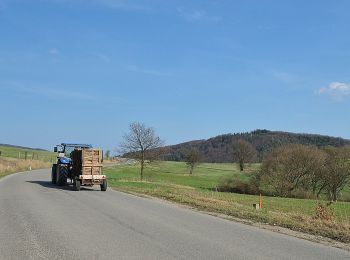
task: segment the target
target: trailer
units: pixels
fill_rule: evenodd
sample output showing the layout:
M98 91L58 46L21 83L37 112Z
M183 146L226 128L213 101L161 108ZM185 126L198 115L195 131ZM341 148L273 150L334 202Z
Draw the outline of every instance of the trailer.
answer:
M93 149L91 145L71 144L62 143L54 148L54 152L58 152L57 163L53 164L51 176L52 183L61 186L67 185L67 179L70 179L73 184L73 189L79 191L82 186L87 186L100 185L101 191L107 191L107 177L103 173L103 151L100 149Z
M72 153L72 168L73 182L73 186L75 190L80 190L81 185L87 186L100 185L102 191L106 191L107 187L107 182L106 175L103 174L103 167L102 163L103 159L103 155L102 150L96 149L82 149L76 148Z

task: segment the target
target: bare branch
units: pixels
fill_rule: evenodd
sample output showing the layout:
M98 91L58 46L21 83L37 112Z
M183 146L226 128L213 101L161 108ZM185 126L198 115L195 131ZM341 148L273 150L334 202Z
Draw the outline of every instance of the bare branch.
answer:
M124 156L128 156L133 158L139 160L141 168L140 174L141 176L141 181L143 178L143 171L145 164L145 160L152 160L156 153L151 151L155 149L163 146L164 142L157 136L154 129L150 127L146 127L144 123L134 122L129 125L129 132L123 136L123 141L120 145L120 152L124 154Z

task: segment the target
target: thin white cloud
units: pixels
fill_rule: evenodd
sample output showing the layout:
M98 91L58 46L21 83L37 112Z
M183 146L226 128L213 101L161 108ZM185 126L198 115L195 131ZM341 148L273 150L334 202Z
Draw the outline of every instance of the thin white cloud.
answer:
M182 17L186 20L190 22L212 22L217 23L221 21L223 17L219 16L214 16L210 15L204 10L199 9L190 12L186 11L182 8L177 8L177 10L180 16Z
M297 76L293 74L277 70L273 70L269 73L271 73L273 77L283 82L288 83L294 83L297 78Z
M78 6L85 7L99 7L111 9L122 10L142 10L146 11L151 9L152 0L41 0L44 2L69 6ZM28 0L0 0L0 11L4 10L10 5L24 2L28 2Z
M111 96L107 95L102 95L86 91L87 90L78 90L77 88L73 88L53 86L43 86L39 84L27 83L16 81L9 81L1 82L0 80L0 89L5 89L12 92L14 94L20 96L35 98L45 99L59 101L63 101L65 100L81 102L84 101L88 104L89 102L95 104L106 103L106 102L115 104L120 103L126 104L127 100L120 97Z
M50 48L48 52L53 55L58 55L60 53L58 49L56 48L51 48L51 50Z
M94 0L93 3L97 5L101 5L108 8L117 9L128 9L145 10L149 10L151 9L150 6L146 5L145 2L146 1L138 0Z
M136 10L149 10L151 9L149 5L147 5L147 1L143 0L45 0L48 2L59 4L73 5L77 6L78 5L86 7L86 6L101 7L112 9Z
M171 74L169 73L157 70L151 69L140 68L140 67L134 65L130 65L126 67L127 70L133 72L145 74L156 76L171 76Z
M96 57L100 60L107 63L111 62L111 58L108 56L104 54L100 53L92 53L91 55Z
M94 95L87 94L86 92L70 90L66 88L58 87L47 87L27 85L17 82L7 82L9 83L5 84L6 88L15 91L15 92L24 94L29 95L39 96L55 100L60 99L58 100L67 99L71 99L83 101L95 101L96 99Z
M331 97L336 100L342 100L347 97L350 96L350 84L348 83L336 82L332 82L326 87L320 88L316 93L320 95L327 95Z
M34 94L36 95L40 95L45 96L52 99L62 99L62 98L66 99L70 99L88 101L94 101L95 97L84 92L79 92L66 89L62 88L58 88L38 87L31 87L29 88L22 88L21 91Z

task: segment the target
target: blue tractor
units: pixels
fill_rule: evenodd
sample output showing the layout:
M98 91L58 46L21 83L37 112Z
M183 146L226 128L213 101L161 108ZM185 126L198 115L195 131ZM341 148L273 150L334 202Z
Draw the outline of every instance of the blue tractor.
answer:
M72 161L71 156L72 152L76 149L91 149L92 147L91 145L87 144L73 144L63 143L54 147L54 152L58 152L58 157L57 163L53 164L52 169L51 176L52 184L56 184L60 186L63 186L67 184L67 180L68 178L72 180L73 181L73 185L75 188L76 181L73 175L72 166Z

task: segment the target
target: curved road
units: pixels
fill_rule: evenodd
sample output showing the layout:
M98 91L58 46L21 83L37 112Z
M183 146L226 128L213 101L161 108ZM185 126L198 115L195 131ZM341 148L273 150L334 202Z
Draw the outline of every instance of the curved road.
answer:
M69 187L62 189L50 184L50 170L39 170L8 176L0 181L0 259L318 259L350 259L350 252L329 247L288 236L225 220L179 207L156 200L141 198L111 190L104 192L88 189L76 192Z

